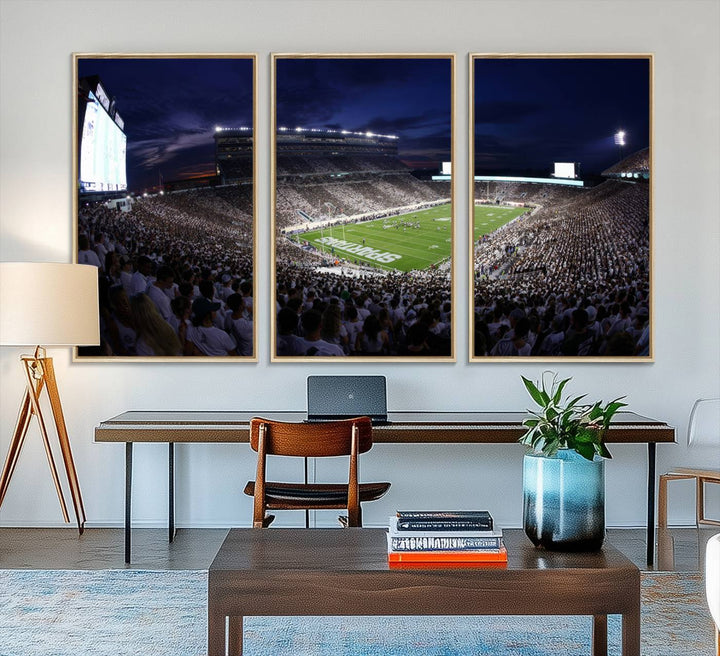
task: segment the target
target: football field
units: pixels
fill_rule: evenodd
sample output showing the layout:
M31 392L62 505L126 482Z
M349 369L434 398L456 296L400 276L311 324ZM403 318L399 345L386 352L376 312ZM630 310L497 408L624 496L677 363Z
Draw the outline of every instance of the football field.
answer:
M474 210L474 241L476 241L482 236L490 233L528 210L527 208L517 207L508 207L493 205L475 205Z
M333 226L297 235L300 240L305 240L318 249L342 259L369 264L383 268L404 271L423 270L451 256L452 237L451 204L356 224Z

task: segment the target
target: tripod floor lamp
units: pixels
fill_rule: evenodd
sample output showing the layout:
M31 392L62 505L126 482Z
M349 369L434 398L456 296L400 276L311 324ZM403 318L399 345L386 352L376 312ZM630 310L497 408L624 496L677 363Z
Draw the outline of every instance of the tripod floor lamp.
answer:
M79 530L82 535L86 518L57 385L52 358L46 356L45 346L99 345L98 272L95 266L57 263L0 263L0 346L35 346L34 354L21 356L25 387L16 424L0 478L0 507L3 502L33 416L37 420L65 522L70 521L47 429L47 422L41 405L43 389L47 393Z

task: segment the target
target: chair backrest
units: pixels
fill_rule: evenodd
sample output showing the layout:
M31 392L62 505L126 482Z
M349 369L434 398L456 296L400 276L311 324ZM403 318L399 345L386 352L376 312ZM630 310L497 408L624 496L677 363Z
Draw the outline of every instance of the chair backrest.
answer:
M353 425L358 429L358 453L364 453L372 447L372 424L369 416L329 422L289 423L256 417L250 421L250 445L253 450L258 451L260 427L265 425L265 440L266 454L304 457L351 456L352 437Z
M688 426L688 445L693 446L711 446L720 447L720 398L709 398L705 399L697 399L694 403L690 415Z

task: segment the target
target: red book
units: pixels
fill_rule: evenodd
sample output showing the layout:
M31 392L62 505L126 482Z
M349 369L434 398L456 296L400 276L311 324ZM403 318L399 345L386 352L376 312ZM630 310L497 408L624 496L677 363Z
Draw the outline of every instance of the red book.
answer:
M474 569L503 569L507 567L507 562L484 562L480 561L474 562L470 561L460 562L395 562L389 561L389 569L422 569L426 570L433 569L463 568Z
M409 551L403 552L389 551L388 556L390 564L403 563L440 563L452 565L463 563L507 563L507 551L504 545L499 549L494 549L474 551Z

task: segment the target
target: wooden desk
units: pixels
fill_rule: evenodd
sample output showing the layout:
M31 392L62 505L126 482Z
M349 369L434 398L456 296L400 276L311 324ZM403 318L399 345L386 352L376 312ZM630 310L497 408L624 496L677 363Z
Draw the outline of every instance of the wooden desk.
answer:
M226 656L225 639L226 620L229 616L229 656L242 655L243 616L468 615L593 615L592 655L607 655L607 614L622 614L622 656L640 656L640 574L638 568L610 545L595 553L562 553L537 550L519 529L503 531L508 552L508 568L388 569L385 529L232 529L208 570L208 656Z
M129 411L102 422L95 429L95 442L121 442L126 444L125 551L126 562L130 563L132 466L133 444L137 442L169 443L168 479L169 491L169 540L174 539L174 443L249 443L249 421L254 416L287 421L302 421L307 415L303 411ZM389 412L388 417L390 424L373 428L373 439L376 444L389 443L515 443L524 432L522 421L527 415L522 412ZM674 443L675 429L662 422L628 412L621 412L616 414L607 437L607 443L647 443L648 452L647 495L647 559L650 566L654 559L655 508L655 464L657 443Z

